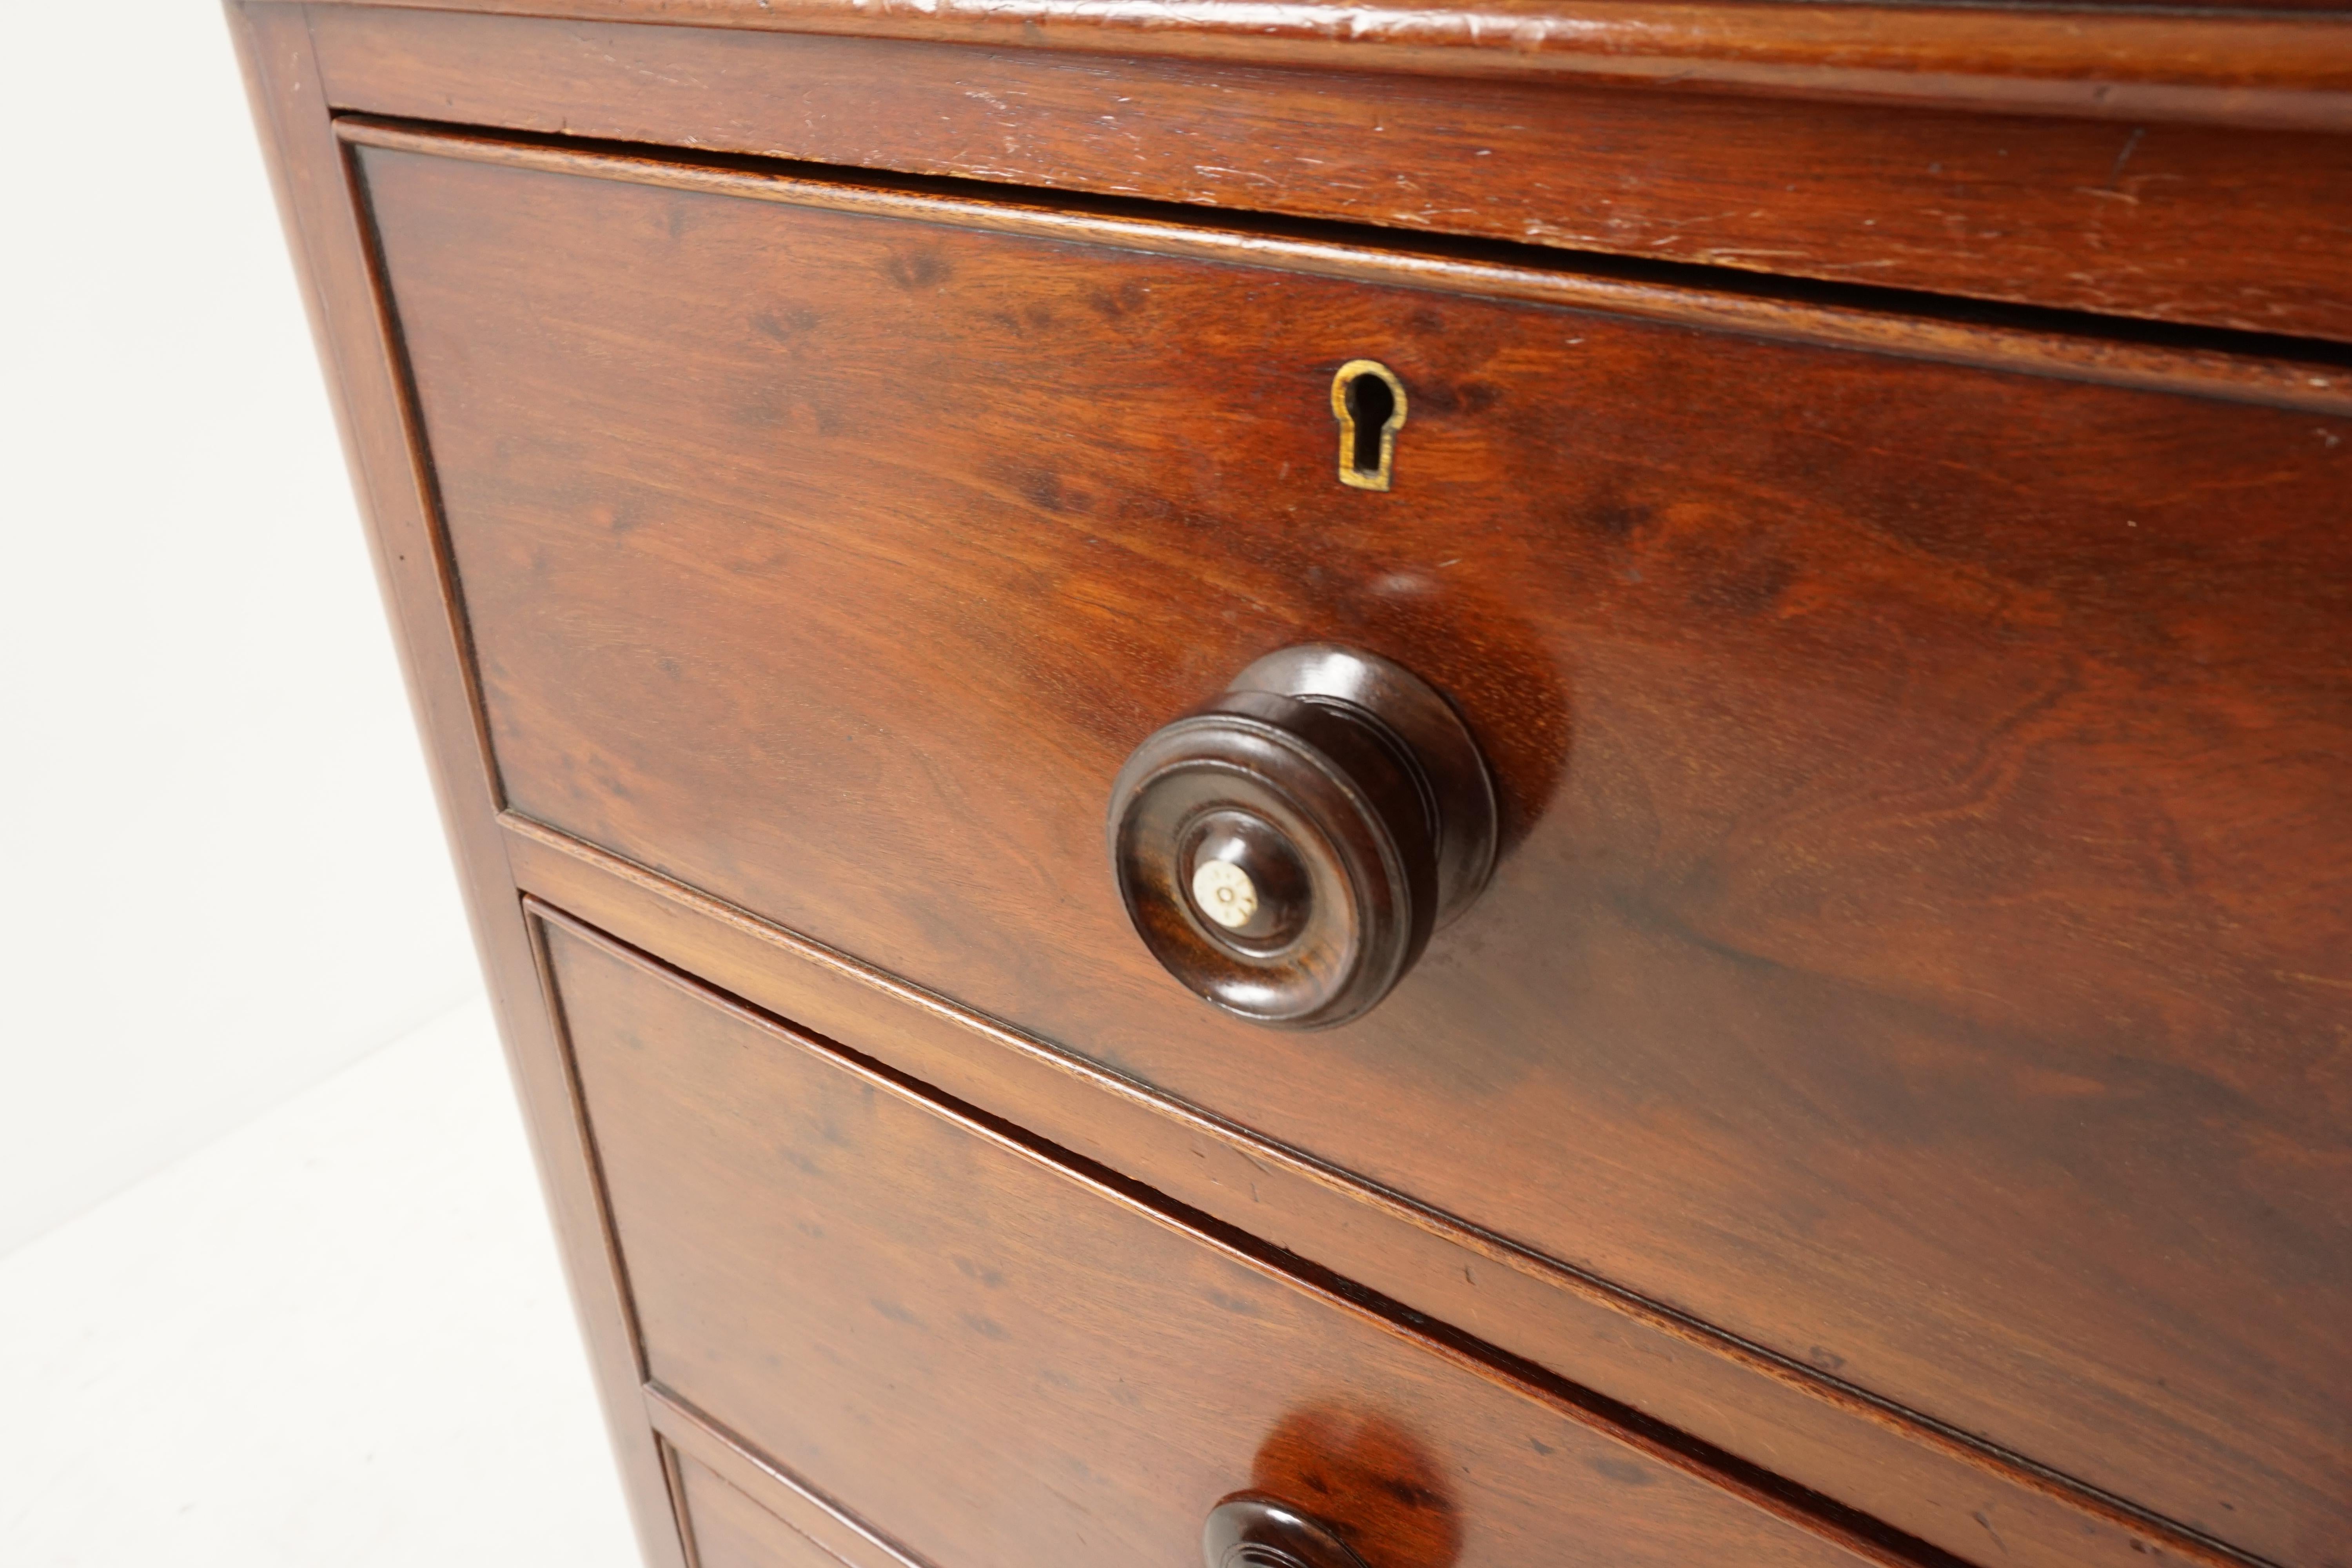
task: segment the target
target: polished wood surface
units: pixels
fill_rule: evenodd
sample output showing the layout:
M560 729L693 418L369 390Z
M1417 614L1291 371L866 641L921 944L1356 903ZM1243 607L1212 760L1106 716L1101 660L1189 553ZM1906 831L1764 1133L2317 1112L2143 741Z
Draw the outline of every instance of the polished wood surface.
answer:
M2342 428L2310 416L1688 333L1601 318L370 151L362 154L435 453L509 803L1507 1237L2210 1532L2294 1562L2328 1563L2347 1510L2341 1106L2346 675L2323 655L2343 624ZM1265 647L1334 634L1398 655L1461 702L1497 767L1517 839L1486 901L1371 1019L1296 1046L1192 1007L1133 944L1098 861L1100 793L1132 742ZM1339 487L1328 472L1330 367L1363 354L1395 367L1415 396L1389 496Z
M1267 1493L1240 1492L1220 1502L1212 1511L1202 1532L1202 1561L1208 1568L1364 1568L1363 1561L1343 1537L1311 1511Z
M505 140L359 115L338 119L338 134L348 142L674 189L1083 243L1114 233L1120 248L1224 263L1260 261L1307 275L1480 294L1797 342L1860 349L1959 364L2263 403L2333 415L2352 414L2352 384L2326 345L2304 343L2289 353L2269 340L2219 337L2181 343L2115 331L2113 324L2069 314L2032 325L1950 312L1923 314L1894 309L1875 294L1849 294L1832 301L1782 298L1719 287L1723 276L1658 278L1583 270L1538 247L1490 246L1375 231L1281 225L1232 214L1192 215L1082 197L1015 199L961 182L825 178L788 164L705 163L601 143L588 148L559 139Z
M312 16L333 102L369 112L1337 219L1664 261L2352 341L2352 304L2339 282L2352 211L2352 160L2340 135L2139 121L2042 118L1590 84L1384 75L688 26L651 26L332 5ZM1854 7L1805 6L1831 17Z
M899 1070L1173 1196L1177 1200L1575 1382L1969 1562L1989 1556L2017 1568L2145 1568L2159 1563L2237 1564L2245 1559L1976 1441L1859 1394L1811 1367L1756 1347L1282 1147L1138 1082L512 814L505 826L518 884L677 966L834 1039L847 1039ZM719 1467L814 1536L799 1488L782 1481L699 1418L656 1394L648 1397L656 1430ZM898 1568L836 1544L836 1552L868 1568Z
M656 1384L642 1391L646 1419L677 1459L690 1458L848 1568L928 1568L903 1547L749 1447L744 1439Z
M841 1561L780 1520L693 1458L678 1455L674 1461L680 1507L692 1543L696 1568L844 1568Z
M830 0L436 0L428 6L231 4L648 1562L691 1560L672 1501L689 1487L765 1561L772 1515L858 1568L920 1568L920 1555L644 1372L517 892L552 897L672 960L1253 1235L1381 1290L1489 1381L1509 1365L1674 1467L1908 1560L2061 1565L2347 1562L2345 1388L2344 960L2342 562L2313 519L2344 511L2343 471L2278 434L2340 441L2352 392L2326 344L2142 326L2132 319L2352 341L2340 269L2352 99L2345 17L2102 7L1583 4L834 5ZM1215 687L1212 663L1334 631L1417 662L1437 647L1486 672L1480 738L1512 738L1511 921L1433 956L1342 1056L1252 1058L1119 948L1058 826L1085 814L1073 781ZM478 334L456 510L506 542L504 635L580 658L577 700L520 727L599 740L552 807L495 776L487 724L546 670L482 700L457 554L434 524L448 474L371 260L331 110L547 133L471 159L583 171L663 194L676 248L730 195L1062 258L1057 285L1003 263L853 285L854 258L815 271L849 310L727 335L794 280L746 220L725 282L697 262L677 317L609 306L614 268L651 299L677 288L639 233L599 279L559 218L485 300L572 290L500 388L525 324ZM1377 520L1289 488L1286 333L1397 330L1404 299L1442 322L1415 359L1349 340L1332 356L1397 362L1414 400ZM1037 320L1108 246L1192 285L1122 326ZM957 178L961 184L615 155L582 136ZM1337 1485L1363 1449L1345 1424L1298 1421L1266 1444ZM944 377L877 398L894 314L945 329L899 344L899 374ZM669 378L637 440L610 440L627 383ZM678 792L716 779L736 825L678 816ZM383 150L437 139L345 117L346 139ZM1394 525L1442 483L1482 510ZM515 407L586 354L592 368L520 425ZM637 537L582 552L616 494ZM903 625L836 636L876 590ZM623 573L645 591L537 601ZM1142 670L1190 637L1202 668ZM457 262L462 209L425 237ZM551 437L585 406L568 471Z
M1108 851L1130 923L1170 975L1212 1005L1272 1028L1336 1028L1374 1006L1415 963L1433 931L1460 918L1491 878L1499 826L1492 778L1460 716L1435 689L1393 662L1333 644L1313 644L1275 651L1243 669L1219 695L1143 740L1113 781L1106 813Z
M1227 62L1293 62L1445 75L1655 80L1812 97L1907 100L2128 118L2352 124L2352 58L2335 17L2216 15L2231 10L2339 9L2326 0L2222 0L2192 7L2131 4L2126 15L2100 15L2102 4L1975 7L1902 3L1825 5L1748 0L1280 0L1272 4L1156 4L1145 0L405 0L423 8L999 45L1044 43L1066 50L1193 56Z
M1202 1522L1220 1498L1250 1488L1297 1500L1330 1523L1375 1568L1558 1563L1824 1564L1885 1556L1863 1542L1850 1551L1526 1388L1514 1386L1346 1299L1297 1279L1105 1185L572 926L551 921L545 942L652 1380L863 1517L882 1521L918 1558L974 1565L1199 1563Z
M307 16L299 6L232 2L226 9L336 418L478 952L572 1298L640 1554L647 1568L688 1568L657 1443L644 1418L635 1354L580 1127L497 819L497 799L441 542L434 524L428 474L411 424L404 373L390 341L343 151L337 142ZM361 892L321 885L322 902Z

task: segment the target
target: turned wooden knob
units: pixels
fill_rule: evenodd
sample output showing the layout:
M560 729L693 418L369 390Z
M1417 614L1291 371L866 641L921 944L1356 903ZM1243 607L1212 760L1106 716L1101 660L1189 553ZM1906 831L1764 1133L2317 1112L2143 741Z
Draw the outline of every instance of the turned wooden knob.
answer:
M1223 1500L1209 1514L1202 1533L1203 1568L1365 1568L1360 1557L1326 1524L1267 1494L1244 1491Z
M1440 693L1393 662L1348 647L1308 644L1254 662L1220 696L1150 735L1126 762L1112 788L1107 826L1113 866L1129 915L1154 957L1193 993L1235 1016L1282 1028L1325 1028L1355 1019L1384 997L1419 958L1432 931L1458 915L1485 886L1495 861L1496 811L1489 773L1465 725Z

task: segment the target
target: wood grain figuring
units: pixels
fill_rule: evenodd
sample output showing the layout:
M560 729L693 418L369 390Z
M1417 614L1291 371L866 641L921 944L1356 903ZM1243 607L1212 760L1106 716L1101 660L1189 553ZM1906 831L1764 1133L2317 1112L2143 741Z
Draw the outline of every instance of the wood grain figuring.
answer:
M2175 321L2352 340L2352 301L2341 286L2341 258L2352 236L2352 154L2344 137L2153 123L2009 118L1617 87L1398 77L823 37L328 6L313 17L333 103L347 110L1237 208L1877 286L1922 289Z
M1255 1136L1235 1125L528 820L507 816L509 849L520 885L674 964L832 1038L851 1039L895 1069L1031 1129L1051 1142L1121 1171L1192 1207L1791 1480L1966 1560L1991 1555L2017 1568L2149 1568L2163 1563L2233 1564L2247 1561L1860 1394L1815 1368L1776 1357ZM647 1396L656 1428L864 1568L900 1568L897 1559L868 1559L812 1521L799 1489L656 1391Z
M303 12L285 5L233 4L226 9L327 382L443 820L570 1288L639 1551L646 1568L688 1568L675 1520L667 1476L636 1395L641 1378L579 1124L498 824L495 791L440 540L430 520L425 469L409 423L405 384L385 333L386 321Z
M509 142L363 117L340 119L338 133L350 143L843 212L946 223L999 233L1093 243L1108 238L1122 248L1226 263L1258 263L1324 277L1436 289L1576 308L1790 342L1865 349L1949 363L2273 404L2332 415L2352 413L2352 379L2339 363L2205 347L2162 346L2100 334L1931 317L1879 307L1797 301L1574 269L1542 253L1514 246L1499 255L1439 243L1370 243L1360 231L1340 239L1324 232L1100 210L1097 204L976 197L969 192L853 183L618 152Z
M1201 1522L1219 1497L1252 1485L1300 1497L1378 1568L1558 1563L1826 1564L1857 1560L1836 1546L1436 1354L1337 1299L1311 1291L755 1018L559 924L546 942L653 1377L935 1562L989 1564L1197 1563Z
M432 8L990 44L1047 44L1062 48L1474 76L1664 80L1821 97L1893 98L2136 118L2189 118L2352 124L2352 59L2332 18L2213 15L2234 2L2194 10L2134 6L2131 15L2101 15L2096 7L1967 6L1561 0L1273 0L1252 4L1137 0L407 0Z
M689 1523L695 1568L843 1568L841 1562L692 1458L679 1455L676 1461L681 1510Z
M2339 1563L2352 1510L2347 1353L2346 858L2352 679L2342 666L2352 461L2341 420L1691 332L1573 312L371 151L362 154L439 475L508 799L514 807L1065 1044L1288 1144L2242 1546L2292 1563ZM1175 992L1127 931L1099 858L1101 795L1126 751L1256 653L1319 637L1371 647L1429 676L1464 708L1502 783L1510 847L1490 893L1370 1018L1337 1035L1290 1041L1214 1016ZM1397 370L1415 409L1387 496L1344 489L1328 474L1331 367L1367 355Z
M930 1568L869 1524L850 1515L836 1503L750 1447L743 1439L656 1384L643 1390L647 1420L675 1455L690 1458L850 1568Z

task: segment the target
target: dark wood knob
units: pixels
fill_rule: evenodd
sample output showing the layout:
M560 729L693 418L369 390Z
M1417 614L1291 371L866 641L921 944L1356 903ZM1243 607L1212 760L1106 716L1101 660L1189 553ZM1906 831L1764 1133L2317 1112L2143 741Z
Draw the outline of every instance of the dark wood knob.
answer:
M1419 958L1433 931L1457 916L1486 884L1496 855L1496 809L1490 776L1465 724L1439 692L1389 659L1329 644L1286 648L1249 665L1221 695L1147 737L1123 766L1112 788L1107 826L1113 866L1129 915L1154 957L1193 993L1234 1015L1274 1026L1319 1029L1352 1021L1383 998Z
M1267 1494L1244 1491L1223 1500L1211 1512L1202 1530L1203 1568L1365 1568L1360 1557L1326 1524Z

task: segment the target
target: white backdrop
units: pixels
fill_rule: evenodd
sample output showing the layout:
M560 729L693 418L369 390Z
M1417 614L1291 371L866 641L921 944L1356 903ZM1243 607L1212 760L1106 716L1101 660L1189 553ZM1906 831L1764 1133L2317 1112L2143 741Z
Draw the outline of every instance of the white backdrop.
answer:
M0 103L11 159L0 297L7 300L0 384L0 1254L466 998L478 984L336 438L221 13L211 0L145 0L127 5L27 7L9 17L13 79Z

